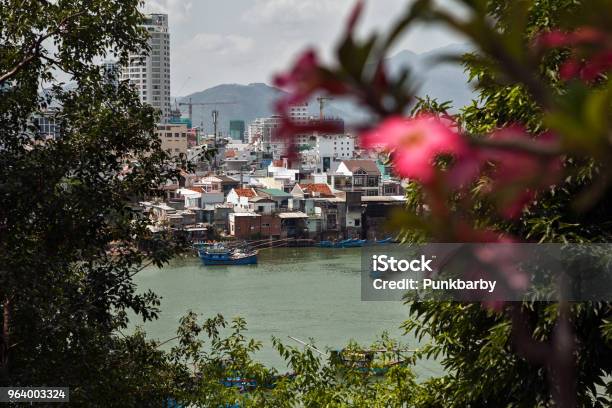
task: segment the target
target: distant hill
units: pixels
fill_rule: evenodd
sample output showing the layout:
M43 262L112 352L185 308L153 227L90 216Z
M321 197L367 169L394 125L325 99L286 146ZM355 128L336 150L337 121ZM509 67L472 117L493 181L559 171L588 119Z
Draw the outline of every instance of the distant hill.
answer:
M236 105L225 105L193 106L194 126L202 124L207 132L212 132L211 113L214 108L220 112L220 131L224 134L229 133L229 120L244 120L247 125L258 117L266 117L274 114L274 102L285 92L263 83L253 83L248 85L224 84L176 99L180 102L185 102L191 98L193 103L208 103L237 101ZM474 95L467 83L467 76L460 66L437 63L434 57L449 53L460 54L470 50L464 45L453 45L418 55L409 51L403 51L391 57L387 61L391 75L395 75L404 66L410 67L417 82L422 81L417 93L421 96L429 95L442 101L452 100L455 109L468 104ZM339 116L349 123L356 123L367 119L367 112L350 102L342 100L328 102L324 112L328 116ZM311 114L317 116L319 112L318 102L314 101L308 105ZM186 114L187 108L183 107L182 111Z
M425 53L418 54L405 50L393 56L387 60L391 75L396 75L402 67L409 67L413 76L420 85L416 92L419 96L428 95L433 98L437 98L441 102L448 100L453 101L453 107L457 110L466 105L470 104L475 95L468 83L468 77L463 67L457 64L441 63L437 61L438 57L452 55L460 55L470 51L469 46L462 44L454 44Z
M262 83L255 83L250 85L224 84L195 93L182 98L176 98L180 102L187 102L191 97L192 103L238 102L234 105L217 105L197 106L193 107L194 126L199 126L202 122L207 132L212 132L211 116L214 109L220 112L219 123L221 132L228 133L230 120L244 120L247 124L257 118L272 115L274 102L282 92L278 89ZM180 109L187 115L187 106Z
M277 88L261 83L253 83L248 85L230 84L221 85L177 99L178 102L187 102L191 97L192 103L237 102L232 105L210 105L193 107L194 127L203 124L206 132L212 132L211 114L213 109L218 109L220 118L219 129L224 134L229 133L229 120L244 120L247 125L256 118L267 117L274 114L274 103L285 92ZM325 109L326 115L345 117L349 116L345 112L331 107ZM318 105L310 104L311 115L318 115ZM181 110L187 115L187 107L183 106Z

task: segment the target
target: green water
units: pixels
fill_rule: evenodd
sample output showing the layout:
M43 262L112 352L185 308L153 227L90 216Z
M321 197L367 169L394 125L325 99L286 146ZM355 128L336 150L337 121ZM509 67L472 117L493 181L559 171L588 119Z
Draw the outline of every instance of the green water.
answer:
M282 370L286 365L271 346L270 336L275 336L295 345L287 336L303 339L314 338L318 347L342 348L351 339L367 346L385 330L411 348L419 347L415 339L403 333L399 326L407 317L407 307L399 302L361 302L360 297L360 249L279 248L260 251L257 266L203 266L198 258L179 259L162 269L152 267L144 270L135 277L141 291L151 289L162 297L160 320L146 323L145 328L150 337L164 340L174 336L180 318L190 309L204 316L212 316L221 312L227 319L238 315L247 319L248 335L263 342L265 347L255 356L262 362ZM435 361L418 363L417 375L427 377L441 371Z

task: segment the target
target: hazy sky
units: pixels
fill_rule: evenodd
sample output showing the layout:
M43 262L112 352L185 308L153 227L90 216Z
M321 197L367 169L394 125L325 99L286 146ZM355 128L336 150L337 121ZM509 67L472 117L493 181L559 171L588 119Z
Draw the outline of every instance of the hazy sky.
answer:
M147 0L146 12L168 12L171 32L171 63L172 95L181 96L224 83L248 84L254 82L270 82L273 74L289 66L298 52L308 46L316 46L324 56L329 57L335 42L343 28L344 21L356 0ZM385 27L405 9L412 0L368 0L359 32L365 35L375 29ZM439 28L415 29L401 41L396 51L407 49L417 52L427 51L453 43L462 42L461 38L452 33ZM441 4L451 1L441 0Z

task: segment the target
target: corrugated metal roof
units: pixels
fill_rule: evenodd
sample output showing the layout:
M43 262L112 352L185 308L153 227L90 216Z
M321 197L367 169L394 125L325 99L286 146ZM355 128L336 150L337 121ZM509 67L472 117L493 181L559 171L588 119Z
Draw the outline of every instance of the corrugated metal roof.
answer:
M295 219L308 218L308 215L302 212L287 212L285 213L280 213L279 212L278 217L282 219Z
M362 202L405 202L406 198L403 196L362 196L361 199Z

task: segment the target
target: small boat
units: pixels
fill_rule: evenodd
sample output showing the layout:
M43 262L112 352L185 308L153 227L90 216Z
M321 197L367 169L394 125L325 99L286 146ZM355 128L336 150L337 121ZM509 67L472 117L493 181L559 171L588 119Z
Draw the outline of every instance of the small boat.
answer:
M321 241L314 246L324 248L346 248L363 247L367 240L353 239L347 239L340 241L331 241L327 240Z
M341 350L332 350L330 359L337 364L362 373L377 376L381 376L386 374L390 368L394 366L407 364L407 360L401 358L399 352L397 352L397 359L390 361L376 361L376 355L380 353L387 353L389 350L355 350L343 349Z
M221 383L228 388L238 388L242 392L246 392L254 390L257 386L257 381L253 379L249 378L237 377L228 377L223 379Z
M389 237L381 240L376 240L375 243L378 244L389 244L394 242L393 238Z
M349 240L341 241L340 243L340 247L343 248L348 248L363 247L366 242L366 240L354 239L347 239Z
M335 245L334 242L327 240L323 240L325 241L320 241L319 243L315 244L315 246L323 248L334 248Z
M257 264L257 251L251 251L239 249L230 249L223 245L215 245L198 251L200 258L204 264L208 266L219 265L248 265Z

